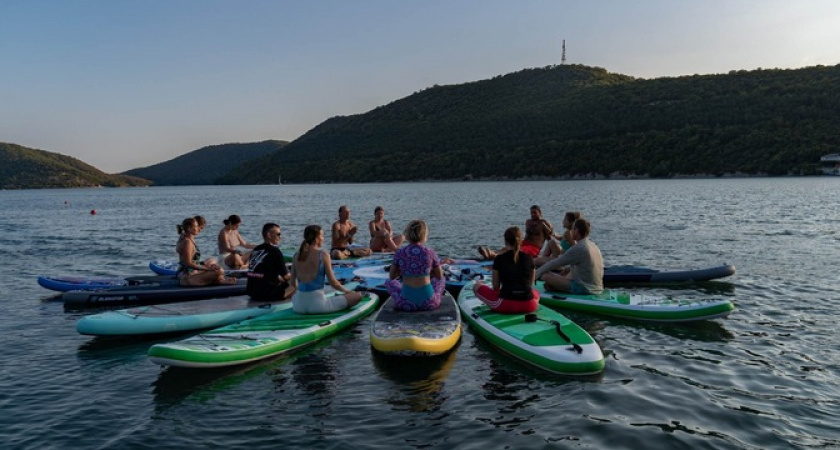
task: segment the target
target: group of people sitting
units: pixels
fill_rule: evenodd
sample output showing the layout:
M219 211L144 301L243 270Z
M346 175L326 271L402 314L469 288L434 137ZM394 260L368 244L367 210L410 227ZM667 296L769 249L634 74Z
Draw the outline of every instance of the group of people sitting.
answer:
M509 227L504 234L504 248L496 253L483 246L479 246L479 254L488 259L493 259L492 287L480 281L476 282L473 289L477 297L493 310L502 313L527 313L535 311L538 307L539 293L532 287L537 280L542 280L546 290L582 294L600 294L603 290L603 259L599 248L589 238L591 224L577 212L567 212L563 219L564 233L554 234L552 224L543 218L539 206L535 205L530 208L530 216L525 225L526 232L524 239L520 227Z
M381 206L374 209L374 219L368 224L371 237L369 247L353 246L358 227L350 220L350 209L345 205L339 208L339 219L332 224L331 249L323 250L324 232L319 225L309 225L304 229L303 238L288 270L280 246L281 227L272 221L262 227L263 244L248 244L237 231L242 220L234 214L225 220L218 239L219 259L202 260L194 238L207 224L201 216L186 218L178 227L179 238L176 248L179 258L178 276L182 285L234 284L237 279L225 276L225 269L247 269L247 294L257 301L281 301L291 298L295 312L306 314L328 313L352 307L361 300L362 293L347 290L336 278L332 268L332 260L369 256L373 251L394 253L386 288L397 309L409 311L432 310L439 306L446 287L440 258L426 243L430 229L423 220L411 220L402 234L394 234ZM479 251L485 259L493 259L492 281L490 286L478 281L474 288L476 295L492 309L504 313L525 313L537 310L539 295L532 287L538 278L544 281L546 289L582 294L596 294L602 291L603 263L599 248L588 239L591 225L576 212L567 213L563 219L564 233L555 236L551 223L542 218L540 207L534 205L526 222L524 238L519 227L509 227L504 234L504 248L495 252L481 245ZM327 283L342 294L327 296L325 289ZM559 273L551 270L563 268Z

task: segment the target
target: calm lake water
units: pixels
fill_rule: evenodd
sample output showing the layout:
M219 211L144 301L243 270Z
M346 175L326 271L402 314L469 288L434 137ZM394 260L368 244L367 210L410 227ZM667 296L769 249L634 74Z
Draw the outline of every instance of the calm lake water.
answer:
M593 448L840 448L840 342L837 337L840 182L839 178L598 181L207 187L15 191L0 191L0 248L7 266L0 276L0 325L4 352L0 366L0 441L5 449L94 448ZM188 215L203 214L210 223L197 242L210 254L223 219L234 212L243 218L242 234L256 242L263 222L281 223L286 245L298 243L304 226L314 222L328 228L341 204L348 204L357 223L365 225L379 204L398 230L415 217L430 223L430 245L443 255L474 255L476 244L501 245L503 229L524 222L531 204L540 204L547 218L559 226L564 210L581 210L593 225L592 240L599 244L607 263L674 268L734 263L739 273L723 281L638 290L686 298L726 297L736 302L736 312L728 318L687 326L646 324L579 314L568 315L595 336L608 360L602 376L582 378L549 375L515 363L466 330L457 349L445 357L417 362L380 358L371 351L368 335L370 320L306 350L259 364L224 370L163 370L146 359L147 348L158 340L103 340L77 335L75 325L81 313L68 313L35 280L41 274L144 275L150 259L174 258L175 225Z

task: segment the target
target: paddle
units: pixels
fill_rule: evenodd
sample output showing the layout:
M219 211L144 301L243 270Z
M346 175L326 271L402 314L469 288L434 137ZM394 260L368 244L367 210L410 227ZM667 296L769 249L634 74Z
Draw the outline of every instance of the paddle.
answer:
M561 337L571 344L574 349L578 354L582 353L582 348L577 344L572 342L572 340L562 331L561 326L559 322L555 320L549 320L543 319L539 317L534 313L525 314L525 322L535 322L538 320L550 323L550 324L554 325L557 332Z

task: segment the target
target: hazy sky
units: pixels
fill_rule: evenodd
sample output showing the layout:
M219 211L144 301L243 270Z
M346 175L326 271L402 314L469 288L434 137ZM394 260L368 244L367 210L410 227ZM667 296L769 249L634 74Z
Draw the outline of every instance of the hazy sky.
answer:
M561 63L561 40L566 39L567 62L603 67L610 71L644 78L715 73L758 68L793 68L840 64L840 0L675 0L553 1L445 0L294 1L132 0L0 0L0 141L70 155L111 173L165 161L207 145L272 139L293 140L331 116L362 113L433 85L464 83L524 69Z

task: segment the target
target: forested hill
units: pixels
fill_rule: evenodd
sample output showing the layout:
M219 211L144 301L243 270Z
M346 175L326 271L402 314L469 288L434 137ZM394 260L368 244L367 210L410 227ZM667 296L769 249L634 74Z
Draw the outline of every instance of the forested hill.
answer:
M286 145L288 141L269 140L255 143L233 143L209 146L190 152L168 161L143 168L132 169L123 173L151 180L156 185L201 185L216 184L219 178L238 166L254 159L277 151ZM278 178L274 176L275 184ZM246 178L243 183L248 183Z
M14 144L0 142L0 189L66 188L71 187L113 186L144 186L150 183L146 180L132 176L114 175L109 175L75 158L55 153L29 148Z
M285 182L367 182L409 180L549 177L722 175L735 173L771 175L813 173L821 154L840 151L840 66L781 70L734 71L727 74L641 80L585 65L563 65L525 70L476 82L430 88L363 114L330 118L276 153L245 164L220 180L227 183L273 183L280 174Z

